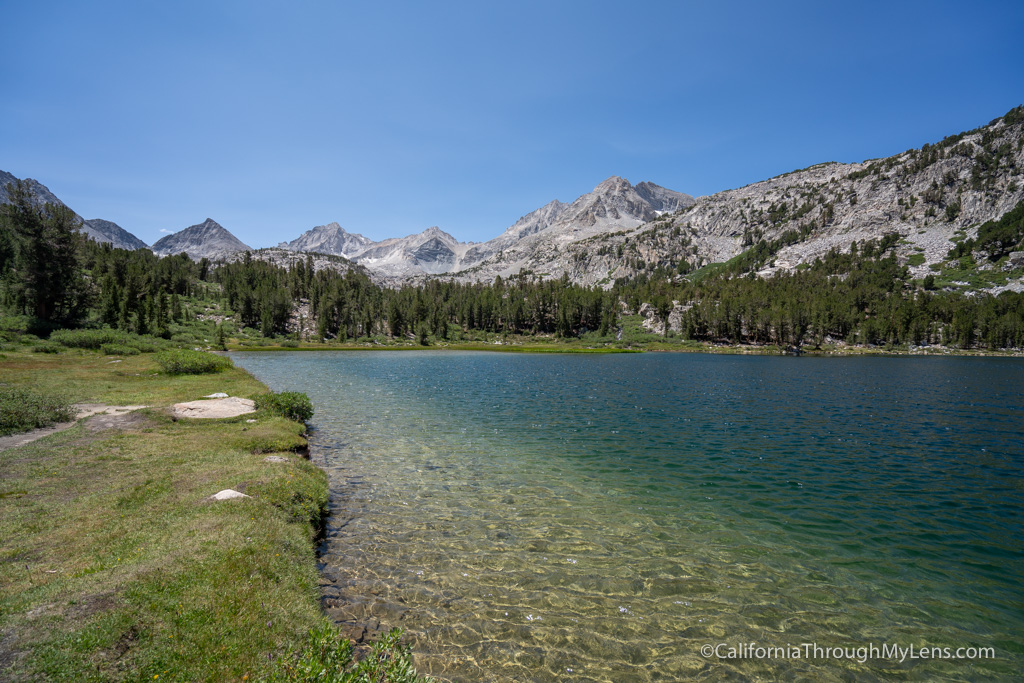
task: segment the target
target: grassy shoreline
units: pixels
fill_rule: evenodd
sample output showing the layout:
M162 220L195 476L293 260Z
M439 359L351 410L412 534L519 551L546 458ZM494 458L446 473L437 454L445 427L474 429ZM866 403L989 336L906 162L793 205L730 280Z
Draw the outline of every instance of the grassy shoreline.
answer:
M151 354L114 358L83 350L48 354L6 351L0 359L0 384L61 393L70 400L152 406L115 421L87 421L24 446L0 452L0 678L7 680L307 680L310 670L329 660L339 675L350 658L334 627L321 611L314 541L328 502L327 475L299 454L305 447L304 426L264 411L223 420L175 420L166 406L217 392L251 398L268 390L244 370L233 367L215 374L170 376L160 372ZM227 487L245 492L250 498L211 503L207 497ZM267 463L270 453L288 460Z

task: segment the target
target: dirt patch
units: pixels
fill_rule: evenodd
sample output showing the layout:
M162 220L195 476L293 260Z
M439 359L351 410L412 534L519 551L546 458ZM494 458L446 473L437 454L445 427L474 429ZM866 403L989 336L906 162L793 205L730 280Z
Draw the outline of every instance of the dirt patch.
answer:
M49 427L32 430L23 433L0 437L0 451L16 448L52 434L68 429L76 424L77 420L91 417L90 423L99 416L103 416L97 424L96 428L89 427L90 431L95 432L105 429L118 428L125 428L135 420L145 420L140 416L132 416L132 412L146 407L141 405L129 406L114 406L103 404L73 404L77 411L76 421L55 424ZM111 426L100 426L108 423Z
M107 591L78 597L63 604L51 603L42 604L30 610L25 614L31 619L36 619L42 617L59 617L63 620L83 620L101 612L108 611L116 605L113 592Z
M2 676L4 671L11 669L18 660L24 655L26 651L16 648L17 637L13 630L12 631L0 632L0 676ZM4 678L0 678L0 680L7 680Z
M115 594L110 591L82 596L65 603L45 603L36 607L23 614L27 618L19 627L0 632L0 681L7 681L11 671L29 651L28 645L36 635L35 631L51 629L54 618L64 622L81 622L97 614L111 609L116 606ZM26 644L19 647L19 640Z
M143 414L136 412L126 413L107 413L95 415L87 419L85 426L89 432L94 433L113 429L124 430L136 430L151 426L153 422Z

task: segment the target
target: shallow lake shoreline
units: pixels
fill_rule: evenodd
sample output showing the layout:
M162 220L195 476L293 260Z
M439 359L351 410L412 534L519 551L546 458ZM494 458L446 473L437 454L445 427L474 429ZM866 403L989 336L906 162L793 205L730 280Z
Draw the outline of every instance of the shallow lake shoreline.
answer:
M309 344L294 346L271 345L259 346L227 345L227 352L266 352L376 351L389 352L418 351L475 351L505 353L600 354L641 353L696 353L726 355L741 355L831 357L856 357L865 356L918 357L1003 357L1024 358L1024 349L993 350L963 349L941 346L914 347L905 349L897 348L855 346L789 349L777 346L695 344L691 346L668 344L643 345L631 348L566 346L556 344L476 343L436 345L401 344L391 345L373 344L347 345Z

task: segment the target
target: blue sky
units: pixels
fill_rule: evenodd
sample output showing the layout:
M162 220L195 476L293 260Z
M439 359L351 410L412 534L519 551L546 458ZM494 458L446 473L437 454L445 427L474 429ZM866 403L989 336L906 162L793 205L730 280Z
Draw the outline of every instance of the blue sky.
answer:
M435 224L463 240L488 240L526 213L556 198L568 202L614 174L696 195L710 194L823 161L855 161L893 154L985 123L1024 101L1024 2L479 2L108 2L0 2L0 8L0 169L41 181L84 217L113 220L148 243L211 216L252 247L270 246L330 220L375 239L412 234Z

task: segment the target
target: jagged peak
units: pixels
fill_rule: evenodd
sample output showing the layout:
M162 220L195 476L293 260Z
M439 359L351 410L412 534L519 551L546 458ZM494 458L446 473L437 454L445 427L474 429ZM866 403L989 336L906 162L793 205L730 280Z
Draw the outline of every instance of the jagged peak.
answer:
M421 232L420 236L433 238L434 237L440 237L454 242L458 242L454 237L437 226L432 226Z
M594 188L594 193L606 194L626 191L633 188L629 181L619 176L612 176L602 182Z
M321 232L332 231L344 233L349 234L340 224L335 221L333 221L327 224L316 226L310 230L315 231Z
M658 185L655 183L648 181L643 181L634 186L634 189L641 190L667 190L662 186Z

